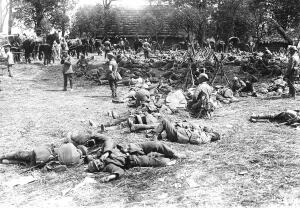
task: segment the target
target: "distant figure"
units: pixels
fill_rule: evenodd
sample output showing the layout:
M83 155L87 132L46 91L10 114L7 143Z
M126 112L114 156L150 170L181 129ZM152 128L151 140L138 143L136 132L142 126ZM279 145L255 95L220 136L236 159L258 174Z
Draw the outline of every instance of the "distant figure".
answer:
M109 37L104 43L105 58L108 58L107 55L112 49L112 47Z
M67 91L67 83L69 79L71 91L73 90L73 73L74 73L71 62L71 59L67 52L68 51L63 51L62 60L61 59L61 64L63 64L63 72L64 82L64 86L63 91Z
M110 52L110 53L107 54L108 60L109 58L108 75L108 79L109 83L112 93L112 97L115 98L117 97L117 80L118 82L120 78L118 72L117 73L118 65L116 61L116 58L114 54Z
M14 60L12 52L10 51L10 47L6 47L8 48L5 48L5 50L7 61L7 67L9 75L9 77L13 77L11 71L11 69L14 64Z
M295 80L299 78L300 68L300 61L299 56L297 52L298 51L296 46L291 46L290 48L289 46L289 51L290 57L288 62L288 66L286 74L287 82L289 89L289 96L295 98L296 94L296 90L294 84L295 84Z
M124 54L125 50L125 40L124 42L123 38L120 38L119 46L122 53L123 52Z
M232 82L232 86L231 88L234 94L238 94L240 92L246 87L246 83L244 81L237 77L234 77Z
M142 46L142 47L144 51L144 55L145 59L148 59L149 57L149 53L151 50L151 46L147 39L146 38Z
M139 51L139 50L142 46L143 45L140 39L137 38L134 43L134 48L136 55Z
M129 41L125 38L124 37L125 46L125 50L128 50L130 46L130 45Z
M68 53L69 49L68 45L65 39L63 38L61 42L61 48L62 52L65 51L67 51Z
M189 105L191 108L192 112L194 116L199 118L202 117L206 117L210 118L211 117L211 113L213 112L215 108L213 104L211 99L212 97L213 88L207 83L209 80L208 75L204 73L202 73L198 76L198 80L199 84L195 90L192 101Z
M88 60L86 59L84 54L81 54L80 57L80 59L78 60L76 64L77 66L78 67L85 72L87 69L88 64Z

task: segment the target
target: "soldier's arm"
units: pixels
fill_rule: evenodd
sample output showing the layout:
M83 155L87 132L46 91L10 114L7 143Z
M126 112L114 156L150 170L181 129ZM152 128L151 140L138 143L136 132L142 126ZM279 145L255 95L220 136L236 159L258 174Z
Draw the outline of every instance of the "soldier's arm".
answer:
M105 172L111 173L110 174L110 175L105 177L100 180L103 182L108 182L119 178L123 176L125 172L124 169L123 169L120 167L110 163L111 164L109 164L102 170Z
M103 154L107 152L111 153L114 148L115 148L115 144L113 140L112 138L111 140L111 138L101 134L97 134L93 136L92 135L92 139L94 139L96 143L104 144L103 145L103 150L102 152Z

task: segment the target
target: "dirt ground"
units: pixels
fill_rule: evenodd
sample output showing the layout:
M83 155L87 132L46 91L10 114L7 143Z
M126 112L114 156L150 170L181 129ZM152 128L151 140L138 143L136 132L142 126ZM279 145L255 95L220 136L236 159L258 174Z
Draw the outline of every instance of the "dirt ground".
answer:
M25 168L14 165L0 165L0 207L132 207L300 207L300 131L286 126L280 126L270 123L248 123L249 116L254 113L269 112L278 112L288 109L299 109L300 103L299 95L296 100L284 99L241 98L240 102L224 106L216 111L212 119L208 120L197 120L189 118L187 112L182 112L170 118L186 119L202 125L209 126L222 133L222 140L218 142L200 146L186 145L164 142L169 146L188 155L187 159L178 160L174 166L159 168L135 168L127 171L125 177L119 180L107 183L102 183L98 180L106 174L91 174L84 172L86 166L74 167L62 173L44 172L37 170L22 173ZM92 120L96 123L101 123L111 119L105 114L111 110L121 113L128 109L126 104L115 104L111 102L109 86L98 86L88 81L76 78L74 92L62 91L63 83L60 64L45 67L38 62L33 64L21 64L15 65L13 70L14 78L10 79L4 69L4 75L0 76L1 83L0 100L0 154L22 149L29 150L38 145L51 143L59 144L68 131L76 130L81 131L96 130L89 126L88 121ZM144 133L133 134L126 129L119 127L107 133L119 142L133 142L148 141ZM11 185L14 179L31 176L35 179L31 183L15 186ZM101 64L104 60L96 56L97 63ZM128 88L120 87L121 93L125 93Z

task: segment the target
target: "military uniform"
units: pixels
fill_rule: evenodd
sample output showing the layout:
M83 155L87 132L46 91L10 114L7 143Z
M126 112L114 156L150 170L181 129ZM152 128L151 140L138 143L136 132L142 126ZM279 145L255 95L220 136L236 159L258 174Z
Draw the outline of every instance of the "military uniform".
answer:
M67 83L69 79L70 85L71 90L73 87L73 73L74 73L71 62L71 59L69 55L66 55L68 56L62 58L63 68L64 85L64 86L63 90L67 91Z
M196 89L194 93L192 102L189 105L194 114L201 114L198 116L202 117L208 115L214 110L214 106L211 100L213 89L210 85L205 82L204 82L200 84L199 84Z
M106 58L108 53L111 51L112 47L112 46L109 40L108 40L106 41L105 41L103 45L104 45L105 57Z
M108 79L109 83L112 93L112 97L117 97L117 80L118 82L117 73L118 65L115 59L113 59L109 61L109 68L113 69L110 71L109 69L108 75Z
M166 166L169 158L178 158L175 152L163 144L156 142L146 142L137 144L119 145L113 145L113 142L110 138L102 136L106 139L106 144L104 144L103 149L96 155L102 155L109 152L109 156L103 161L104 166L100 168L94 161L91 161L89 165L89 172L97 172L101 171L110 173L116 175L118 178L124 175L126 169L134 167L153 167ZM158 153L161 155L155 155L151 153Z
M171 122L165 119L163 119L161 124L158 126L157 131L160 135L164 130L166 133L166 139L172 142L175 142L185 144L189 143L192 144L198 145L205 144L211 142L211 137L207 134L209 133L205 131L199 127L186 123L176 123L175 125L171 124Z
M285 123L289 124L298 123L300 120L300 116L299 111L289 110L282 112L278 114L274 113L275 114L268 114L254 115L250 117L250 121L255 122L259 120L268 120L272 122Z
M295 80L299 78L299 73L300 61L299 56L296 51L289 59L288 64L288 66L286 74L287 82L289 89L289 94L293 97L295 97L296 93L296 90L294 84L295 84Z
M74 146L74 144L70 143L66 143L56 148L52 145L43 145L35 148L31 151L18 151L14 153L5 154L0 157L0 161L7 160L6 163L24 163L31 166L41 165L42 166L49 162L49 161L54 160L58 161L60 165L65 165L69 166L73 165L78 164L83 161L81 159L85 153L84 153L79 149Z
M149 43L146 41L144 42L142 47L144 51L144 55L145 59L148 59L149 57L149 51L151 50L151 46L150 43Z

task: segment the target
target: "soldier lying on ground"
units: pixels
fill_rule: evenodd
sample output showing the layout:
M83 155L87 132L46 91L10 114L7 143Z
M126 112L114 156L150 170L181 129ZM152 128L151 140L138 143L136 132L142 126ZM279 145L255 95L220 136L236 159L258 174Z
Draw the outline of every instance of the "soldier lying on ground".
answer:
M238 99L234 97L233 92L230 88L225 86L218 85L215 87L217 91L216 98L216 100L218 100L223 103L228 104L228 103L237 102L238 100Z
M272 79L272 84L269 86L267 90L269 91L267 92L277 92L278 94L282 94L284 92L287 85L287 83L283 80L283 76L281 75L279 76L273 80Z
M68 166L79 164L83 161L83 157L87 154L87 148L82 145L76 147L71 143L67 143L57 147L53 145L45 145L37 147L30 151L19 151L12 153L5 154L0 157L0 163L9 164L20 164L27 165L33 167L37 167L41 168L45 166L45 164L47 169L52 169L61 168L61 165Z
M172 158L176 159L183 157L163 144L156 142L147 142L136 144L131 143L127 145L116 145L111 138L102 135L102 139L105 140L102 150L97 153L97 159L91 159L88 165L88 172L99 172L101 171L110 173L110 175L102 179L103 182L107 182L112 180L117 179L124 175L126 169L137 167L159 167L173 164L175 163L169 159Z
M199 145L220 140L220 134L210 129L205 127L203 128L187 123L177 123L174 125L169 121L167 119L163 119L161 123L159 125L156 130L159 135L158 134L158 139L163 139L162 134L165 130L166 135L166 139L172 142L182 143L184 144L188 143L196 145Z
M113 111L111 116L115 119L113 121L105 123L100 125L102 131L106 131L106 127L112 127L127 122L127 123L129 127L132 132L143 130L151 129L155 129L159 123L156 117L158 117L161 115L158 113L153 114L148 113L146 109L141 109L143 110L137 110L130 112L123 113L122 115L116 115Z
M158 119L151 114L147 112L143 113L145 114L139 115L137 114L129 117L128 120L128 125L130 129L131 132L139 131L141 130L154 129L158 126L159 122Z
M295 127L300 126L300 111L298 110L287 110L278 114L274 113L275 114L267 114L253 115L250 117L250 121L253 122L264 121L277 122L283 124L290 125Z
M233 79L232 86L231 88L234 94L235 95L246 96L250 95L251 96L256 96L256 94L253 86L253 82L249 79L248 78L245 82L241 79L237 77L234 77Z

